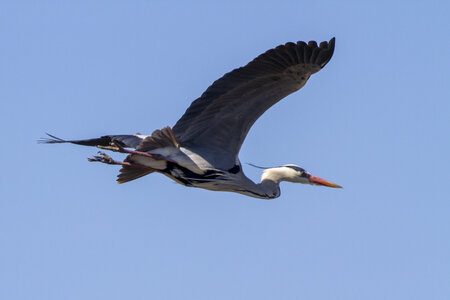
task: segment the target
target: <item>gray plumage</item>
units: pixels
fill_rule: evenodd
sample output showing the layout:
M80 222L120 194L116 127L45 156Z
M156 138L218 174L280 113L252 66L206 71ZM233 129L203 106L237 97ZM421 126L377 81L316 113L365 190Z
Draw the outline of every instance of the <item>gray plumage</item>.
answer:
M137 135L109 135L94 139L66 141L50 135L50 139L40 140L45 143L63 143L68 142L81 145L96 146L100 148L129 154L123 162L115 161L103 153L89 160L105 163L123 165L118 179L119 183L126 182L156 171L168 176L181 184L212 190L237 192L254 197L268 199L280 196L279 181L287 181L340 187L327 181L311 175L298 166L292 165L266 169L263 174L261 184L255 184L244 175L238 156L242 144L254 122L270 107L288 95L303 87L311 75L317 72L326 65L333 55L335 41L333 37L329 42L321 42L319 47L315 41L291 43L279 46L262 54L243 67L236 69L214 82L201 96L193 102L173 128L166 127L155 131L149 136Z
M323 68L331 58L334 50L335 40L334 38L328 43L323 41L318 47L316 42L311 41L307 44L303 42L289 43L279 46L264 53L245 66L234 70L213 83L198 99L193 102L179 121L173 126L173 131L180 144L213 162L215 166L225 169L231 168L235 163L242 144L249 130L256 120L268 109L283 98L303 87L311 75Z

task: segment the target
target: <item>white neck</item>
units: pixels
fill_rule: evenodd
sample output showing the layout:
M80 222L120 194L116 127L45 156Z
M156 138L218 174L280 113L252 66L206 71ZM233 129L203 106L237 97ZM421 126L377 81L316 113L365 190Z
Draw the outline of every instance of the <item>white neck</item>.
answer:
M291 181L291 178L295 176L295 171L294 171L290 168L282 166L283 167L278 167L265 169L261 177L261 183L267 180L272 181L278 184L282 181Z
M242 191L241 193L254 197L258 198L267 199L273 199L279 197L281 193L280 192L279 183L282 181L291 181L293 170L289 168L283 167L277 167L275 168L265 169L261 177L261 183L257 184L250 181L246 185L246 191Z

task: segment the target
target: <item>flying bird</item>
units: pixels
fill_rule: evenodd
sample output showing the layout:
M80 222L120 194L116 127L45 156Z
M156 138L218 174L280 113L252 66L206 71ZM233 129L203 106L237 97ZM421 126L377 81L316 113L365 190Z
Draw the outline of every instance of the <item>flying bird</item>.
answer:
M332 57L335 44L335 37L328 42L324 41L317 45L316 41L291 43L281 45L262 54L246 65L230 72L214 82L200 97L194 101L174 126L156 130L150 135L107 135L97 138L82 140L64 140L48 134L49 138L40 140L41 143L70 143L88 146L95 146L101 149L128 154L124 161L116 161L102 151L88 161L122 166L116 182L124 183L154 172L162 173L177 182L186 186L201 188L214 191L225 191L238 193L257 198L272 199L280 196L280 182L285 181L339 188L336 184L312 175L299 166L290 164L278 167L268 168L263 171L260 183L255 183L245 176L238 155L245 138L254 122L270 107L288 95L303 87L311 75L322 69Z

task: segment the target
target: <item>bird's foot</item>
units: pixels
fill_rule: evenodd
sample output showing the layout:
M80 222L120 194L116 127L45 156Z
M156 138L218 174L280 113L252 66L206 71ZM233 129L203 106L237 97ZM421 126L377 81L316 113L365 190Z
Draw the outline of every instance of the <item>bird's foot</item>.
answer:
M149 167L131 162L126 161L122 161L124 162L114 160L109 156L103 152L99 151L98 154L100 155L96 155L91 158L88 158L88 161L93 162L99 162L112 165L117 165L133 167L137 168L148 169L153 169Z
M88 158L88 161L93 162L99 162L107 164L116 164L120 165L121 163L122 162L115 161L109 156L103 152L99 151L98 154L100 155L96 155L91 158Z

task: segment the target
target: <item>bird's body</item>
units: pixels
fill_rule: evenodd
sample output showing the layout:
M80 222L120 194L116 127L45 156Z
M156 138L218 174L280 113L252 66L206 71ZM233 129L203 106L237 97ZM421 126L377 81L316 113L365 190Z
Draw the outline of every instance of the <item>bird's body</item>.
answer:
M312 74L320 70L331 58L334 48L334 38L328 43L323 41L319 46L314 42L287 43L261 55L244 67L234 70L213 83L200 98L194 101L183 116L173 128L167 127L155 131L150 135L110 135L95 139L72 141L66 141L50 135L51 139L42 140L46 143L61 143L68 142L81 145L94 146L104 149L129 154L123 162L115 161L102 152L89 160L122 165L121 172L118 177L118 183L130 181L153 172L159 172L184 185L216 191L231 191L258 198L273 199L280 195L279 182L287 181L323 185L333 187L340 187L332 183L311 175L298 166L290 165L265 169L260 183L256 184L244 175L238 154L242 144L253 123L271 106L289 94L301 88Z

